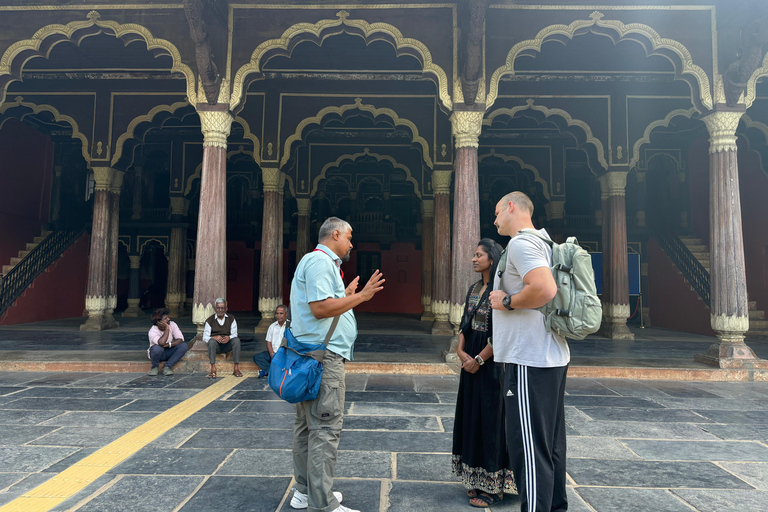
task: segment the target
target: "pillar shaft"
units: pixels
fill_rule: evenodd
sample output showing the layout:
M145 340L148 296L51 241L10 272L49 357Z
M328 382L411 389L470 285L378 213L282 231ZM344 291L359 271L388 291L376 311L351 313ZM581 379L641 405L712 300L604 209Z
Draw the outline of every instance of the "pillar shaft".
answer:
M434 315L432 311L432 293L434 246L434 200L422 200L422 300L423 312L421 318L422 321L434 321Z
M142 193L143 189L142 182L142 176L143 168L140 166L135 166L134 169L135 176L134 177L134 181L132 209L132 220L141 220L142 200Z
M603 219L603 292L602 296L603 314L602 334L613 339L633 340L634 336L625 324L630 314L629 303L626 212L625 194L627 173L623 171L607 172L600 179L602 189Z
M186 228L179 227L175 227L171 229L168 259L168 282L165 303L170 312L171 318L178 318L183 312L183 304L186 297L184 292L186 276Z
M264 190L263 195L263 214L260 261L259 293L258 306L262 319L256 328L256 332L266 332L269 326L274 320L274 310L280 304L279 293L279 274L280 266L279 261L282 245L280 237L281 209L282 196L279 192L279 185L282 181L282 173L277 169L264 168L263 173Z
M717 109L703 118L710 135L709 161L710 167L710 266L711 270L710 313L711 326L717 335L719 343L711 346L707 353L696 355L696 360L724 368L767 367L768 361L760 360L744 342L744 337L749 328L748 305L742 228L736 138L735 132L744 110Z
M201 175L200 204L199 208L196 253L196 266L193 301L193 321L197 326L198 335L202 334L205 319L213 314L213 306L216 298L226 296L226 160L227 140L231 127L232 118L225 105L218 104L213 106L199 105L198 109L204 137L203 159Z
M50 222L56 222L60 219L61 196L61 185L62 165L54 165L54 175L51 194L51 203Z
M450 195L451 171L434 171L432 177L435 209L434 232L434 268L432 284L432 311L435 316L435 320L432 327L432 334L449 335L453 334L453 330L449 323L450 301L451 257Z
M303 256L309 252L310 247L310 225L311 199L307 198L297 198L297 204L298 208L297 229L296 254L296 266Z
M117 304L117 276L118 256L119 234L119 224L120 196L123 174L125 174L116 170L113 178L113 182L109 192L110 225L109 230L108 258L109 266L107 270L108 296L108 308L104 313L112 314Z
M141 297L140 286L140 255L130 255L129 285L128 298L128 307L121 315L125 317L137 317L143 314L142 310L139 307Z

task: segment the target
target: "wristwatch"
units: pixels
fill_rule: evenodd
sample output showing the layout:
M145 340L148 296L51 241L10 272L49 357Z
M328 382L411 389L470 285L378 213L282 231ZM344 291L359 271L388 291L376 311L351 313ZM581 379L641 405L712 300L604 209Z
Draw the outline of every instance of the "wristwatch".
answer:
M503 300L502 298L502 305L508 310L514 310L514 308L510 306L511 295L507 295Z
M485 362L479 354L475 356L475 360L479 366L482 366Z

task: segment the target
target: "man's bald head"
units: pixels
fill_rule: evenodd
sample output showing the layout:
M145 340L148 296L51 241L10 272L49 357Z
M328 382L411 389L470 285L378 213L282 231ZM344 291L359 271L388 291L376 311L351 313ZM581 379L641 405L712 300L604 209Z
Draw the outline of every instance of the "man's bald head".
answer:
M534 210L534 206L531 200L525 193L518 191L514 191L504 196L499 202L506 206L510 202L514 203L516 207L525 211L532 216Z

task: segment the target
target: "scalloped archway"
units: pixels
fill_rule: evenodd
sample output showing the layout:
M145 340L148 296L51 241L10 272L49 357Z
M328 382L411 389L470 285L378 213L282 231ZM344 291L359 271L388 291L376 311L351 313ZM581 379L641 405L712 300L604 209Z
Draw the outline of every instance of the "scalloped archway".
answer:
M605 20L602 13L595 11L590 16L590 20L576 20L568 25L551 25L539 31L534 39L522 41L514 45L507 55L505 64L494 71L491 78L487 106L491 106L498 96L499 82L504 75L515 73L514 64L516 58L522 55L530 55L540 52L544 42L554 39L563 42L588 31L609 37L616 43L623 40L633 40L644 47L648 55L659 55L667 58L675 67L676 75L681 75L691 86L691 94L694 105L701 104L707 109L713 109L713 102L710 81L705 71L693 62L690 52L684 45L675 40L663 38L651 27L640 23L625 24L617 20ZM675 59L680 60L680 70ZM698 99L695 94L698 88Z
M757 83L760 78L768 76L768 53L765 54L761 67L754 71L748 80L745 95L745 100L746 108L749 108L755 100L757 95Z
M512 161L518 164L522 170L532 172L535 182L541 184L544 196L548 201L550 198L548 183L542 178L537 168L529 164L526 164L523 160L516 156L500 154L496 153L493 147L490 152L479 156L477 162L481 162L486 159L491 158L496 158L501 160L506 163L507 162Z
M640 161L640 150L642 145L649 143L652 132L655 128L662 127L668 127L672 120L676 117L681 116L690 119L699 112L694 106L690 109L677 109L670 112L664 119L660 119L652 122L645 128L643 137L637 140L634 144L630 161L628 167L631 169Z
M580 141L577 135L578 146L589 145L593 147L599 164L607 171L608 165L605 155L604 147L601 141L594 136L591 129L587 123L578 119L574 119L569 113L564 110L556 108L551 109L541 105L535 105L533 99L528 99L525 106L518 106L511 108L503 108L497 109L489 113L483 121L483 125L488 126L492 126L493 120L500 115L505 115L512 117L521 112L528 110L540 112L547 118L554 117L563 120L566 124L564 128L575 135L577 134L568 128L575 126L584 134L584 142Z
M278 55L289 57L295 46L306 39L321 44L325 38L342 33L363 37L366 43L376 40L386 41L394 47L398 56L409 55L417 59L422 65L423 73L431 76L437 83L439 100L446 109L451 110L452 106L447 75L443 69L433 62L431 53L425 44L413 38L406 38L395 26L381 22L371 24L364 20L349 19L349 13L343 10L336 14L337 18L321 20L316 23L300 23L292 26L285 30L280 38L271 39L260 44L253 52L249 62L239 68L232 81L232 91L229 108L234 112L243 100L248 75L261 72L262 63L267 61L270 57Z
M121 24L115 21L102 20L98 11L90 11L87 16L87 20L71 22L65 25L59 24L48 25L40 29L29 39L19 41L11 45L0 58L0 104L4 103L8 84L21 79L21 72L25 63L35 57L48 58L53 47L62 42L69 41L77 45L86 37L103 33L128 41L139 39L144 40L149 51L157 50L171 57L173 65L170 71L182 73L185 77L188 100L194 106L196 101L194 73L190 67L183 63L178 49L167 40L155 38L148 29L138 24Z

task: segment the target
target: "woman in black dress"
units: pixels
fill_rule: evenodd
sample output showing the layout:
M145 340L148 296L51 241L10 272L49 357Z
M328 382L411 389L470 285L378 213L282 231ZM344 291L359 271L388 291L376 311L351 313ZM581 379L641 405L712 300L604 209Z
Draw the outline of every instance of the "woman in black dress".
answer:
M507 452L504 421L503 376L503 365L496 365L493 361L493 349L491 345L491 309L488 296L493 285L491 280L503 248L495 241L486 238L481 240L475 252L472 262L474 271L482 275L482 279L470 286L465 303L466 307L461 324L457 354L462 362L453 435L452 466L453 474L462 478L462 482L467 489L471 505L477 507L488 507L502 500L504 493L518 494Z

